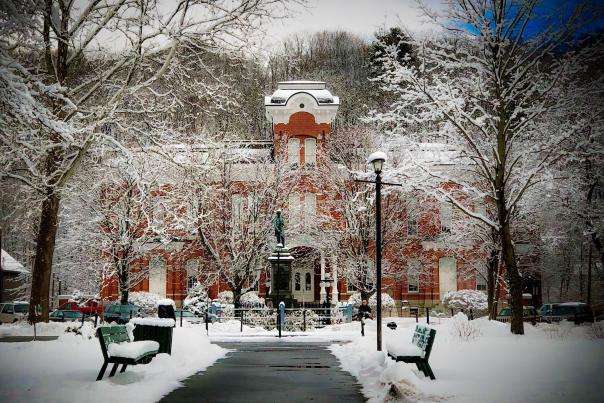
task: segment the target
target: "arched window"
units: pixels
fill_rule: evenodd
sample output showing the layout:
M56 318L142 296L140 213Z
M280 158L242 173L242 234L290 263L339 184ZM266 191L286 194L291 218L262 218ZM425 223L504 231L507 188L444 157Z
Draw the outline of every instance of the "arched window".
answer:
M185 265L186 272L187 278L187 291L191 290L195 285L198 281L199 270L200 266L200 261L198 258L194 258L187 261Z
M419 283L420 267L419 262L415 259L410 259L408 266L407 272L408 288L408 293L415 293L419 292Z
M300 140L297 138L290 138L288 141L288 162L291 167L297 167L300 163Z
M316 165L316 139L314 138L306 138L304 142L304 147L305 165L312 166Z
M299 272L296 272L295 275L295 289L296 291L300 291L301 289L301 277Z
M306 291L310 291L312 290L311 275L310 273L306 273L305 276L305 289Z
M316 221L316 193L306 193L304 202L305 206L304 211L305 209L305 223L308 227L312 226Z

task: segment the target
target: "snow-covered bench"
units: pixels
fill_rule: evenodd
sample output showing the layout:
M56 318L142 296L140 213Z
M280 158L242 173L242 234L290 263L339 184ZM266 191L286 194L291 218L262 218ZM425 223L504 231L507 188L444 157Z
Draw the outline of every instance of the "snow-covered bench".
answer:
M418 369L433 380L436 378L428 362L432 347L435 338L436 330L430 328L422 325L417 325L413 336L411 344L402 344L393 340L388 341L386 344L388 356L398 362L415 363Z
M97 377L97 381L102 379L108 364L112 363L114 364L110 373L110 377L114 376L119 364L123 364L120 372L124 372L128 365L148 364L157 353L159 349L159 343L147 340L131 342L126 326L108 326L98 328L97 333L104 359L102 367Z

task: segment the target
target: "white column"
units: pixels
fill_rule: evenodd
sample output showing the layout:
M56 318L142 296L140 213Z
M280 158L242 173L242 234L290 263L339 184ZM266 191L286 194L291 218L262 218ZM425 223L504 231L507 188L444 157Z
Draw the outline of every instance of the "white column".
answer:
M323 250L320 251L320 256L321 280L325 279L325 256ZM320 290L320 301L318 302L323 303L326 299L326 295L327 295L325 287L323 283L321 281Z
M334 306L338 301L338 283L337 285L338 278L337 267L336 258L332 256L330 260L331 269L332 273L332 281L333 279L332 288L332 292L331 301Z

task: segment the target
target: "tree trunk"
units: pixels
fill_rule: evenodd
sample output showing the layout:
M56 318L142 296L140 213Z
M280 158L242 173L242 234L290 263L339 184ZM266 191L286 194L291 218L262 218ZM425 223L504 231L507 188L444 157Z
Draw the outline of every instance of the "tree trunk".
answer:
M55 244L58 222L58 212L60 201L60 196L50 186L46 191L47 195L42 204L40 221L36 243L36 252L33 269L30 301L29 310L29 322L32 323L43 321L48 323L49 307L49 290ZM39 315L36 314L36 306L40 305Z
M496 275L497 269L499 265L499 250L492 250L491 253L488 264L487 283L487 294L488 304L489 320L494 320L496 317L496 313L494 308L495 304L494 301L496 297L495 293L496 287L495 281L497 276Z
M522 278L518 270L513 243L511 237L509 224L505 223L501 229L501 238L502 252L509 284L511 316L511 333L520 335L524 334L523 317L522 288Z
M128 304L129 292L129 270L124 263L124 261L120 259L118 263L119 282L120 296L120 304Z
M587 304L591 304L591 299L592 277L592 242L589 242L588 257L588 263L587 284Z

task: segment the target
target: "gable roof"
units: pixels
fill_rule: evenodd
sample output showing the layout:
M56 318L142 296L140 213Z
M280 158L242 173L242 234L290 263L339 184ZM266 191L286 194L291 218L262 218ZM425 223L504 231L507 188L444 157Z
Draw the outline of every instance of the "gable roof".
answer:
M1 253L1 262L2 270L7 272L20 273L27 273L31 272L27 269L4 250L2 248Z

